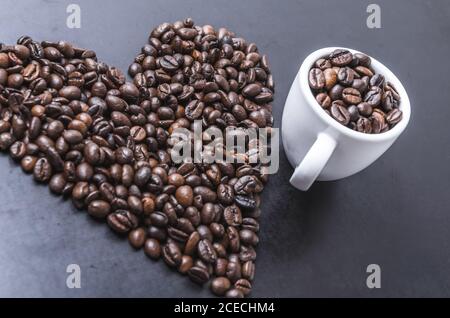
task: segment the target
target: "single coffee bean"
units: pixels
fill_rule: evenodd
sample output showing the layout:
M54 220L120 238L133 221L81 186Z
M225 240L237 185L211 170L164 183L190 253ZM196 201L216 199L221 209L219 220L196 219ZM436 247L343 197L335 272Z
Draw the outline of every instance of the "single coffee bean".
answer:
M357 105L358 110L361 115L367 117L371 115L373 110L371 105L369 103L365 102L364 102Z
M218 296L222 296L230 289L231 285L230 281L225 277L215 277L211 282L211 290L214 294Z
M353 122L357 121L359 117L360 114L357 106L353 105L350 105L347 109L350 115L350 121Z
M170 266L173 267L179 266L181 262L182 258L182 254L179 248L176 244L172 242L167 242L162 249L162 253L164 261Z
M197 252L201 259L206 262L209 263L213 263L217 260L217 256L215 251L210 241L205 239L201 240L200 240L197 246Z
M144 251L147 256L151 258L156 260L157 258L158 260L161 255L161 249L160 244L157 239L152 238L148 238L145 242L144 247Z
M58 194L62 194L67 184L66 178L65 177L63 173L59 173L52 176L49 183L49 188L53 193Z
M126 210L117 210L114 212L109 214L107 218L108 225L115 231L119 233L126 233L133 229L135 229L138 225L138 221L137 217L133 214Z
M210 276L209 272L206 268L195 265L188 270L188 275L191 280L196 283L201 285L205 283L209 280Z
M338 79L337 74L334 69L330 68L328 68L323 71L323 72L325 79L325 88L328 90L332 88L337 82Z
M95 200L90 203L88 207L88 213L92 216L96 218L104 218L110 213L111 209L111 207L109 203L105 201L99 200Z
M13 160L20 160L27 154L27 150L25 142L17 141L11 145L9 149L10 155Z
M181 261L180 265L178 267L178 271L182 274L187 274L189 270L193 267L194 263L193 259L191 256L187 255L183 255Z
M342 97L345 103L350 104L359 104L361 101L361 95L359 91L353 88L345 88L342 93Z
M402 111L398 109L395 109L393 110L387 114L386 119L387 123L390 125L395 125L402 120Z
M350 115L348 111L344 106L334 102L331 107L331 116L342 125L346 125L349 123L350 119Z
M239 279L239 280L235 282L234 287L242 292L244 296L250 294L252 287L251 283L248 280L244 279Z
M312 89L317 90L324 88L325 84L326 84L325 79L324 73L321 70L317 68L314 68L310 70L308 80L309 78L309 84Z
M329 57L330 60L333 65L341 67L346 65L350 63L353 59L352 53L347 50L341 49L337 49L331 53Z
M371 133L372 129L372 126L370 120L364 117L360 117L357 122L357 131L365 133Z
M175 195L178 202L179 203L184 207L188 207L188 206L192 205L193 199L193 191L191 187L187 185L183 185L178 188Z
M144 244L146 240L146 232L144 228L140 227L138 228L133 230L129 233L128 238L129 242L131 246L137 249L141 248Z
M33 173L34 179L38 182L48 182L50 179L52 175L52 168L47 158L39 158L36 162L34 166Z
M21 161L21 166L24 171L25 172L29 173L33 172L35 165L37 161L37 157L28 155L24 157L23 157Z

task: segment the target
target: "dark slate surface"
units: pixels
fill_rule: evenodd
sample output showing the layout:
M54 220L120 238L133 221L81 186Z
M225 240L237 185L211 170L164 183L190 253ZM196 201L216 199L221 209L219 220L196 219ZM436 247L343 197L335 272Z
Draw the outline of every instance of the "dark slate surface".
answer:
M365 26L367 1L166 1L78 1L82 11L82 28L77 30L66 29L66 6L73 1L5 1L0 12L0 41L11 43L24 33L39 39L65 39L97 51L100 59L125 70L147 39L149 31L160 23L192 16L197 23L228 27L247 39L257 43L261 51L269 55L277 86L274 114L278 128L287 92L303 58L315 49L333 45L351 47L371 54L391 68L404 83L412 103L412 119L406 131L383 157L362 173L341 181L315 184L307 194L296 191L287 182L292 171L281 149L279 173L271 178L264 195L261 234L253 296L282 297L329 296L450 296L450 205L449 184L450 174L449 91L448 84L450 45L450 6L448 1L377 1L382 10L382 29L370 30ZM0 296L86 296L203 297L211 294L170 270L161 262L150 261L112 233L104 224L96 222L58 197L50 195L46 187L37 185L3 154L0 161ZM366 266L372 263L380 264L382 271L382 289L370 290L366 287ZM68 289L65 284L67 264L80 264L82 289Z

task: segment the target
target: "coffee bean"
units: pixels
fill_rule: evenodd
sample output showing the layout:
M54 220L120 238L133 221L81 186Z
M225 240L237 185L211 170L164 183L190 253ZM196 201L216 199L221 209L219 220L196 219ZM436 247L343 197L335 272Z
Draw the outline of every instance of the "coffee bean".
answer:
M144 244L146 241L146 232L144 228L140 227L138 228L133 230L129 232L128 238L130 245L137 249L141 248Z
M211 290L214 294L218 296L222 296L230 289L231 285L230 281L225 277L215 277L211 282Z
M16 141L11 145L9 149L10 155L13 160L20 160L26 155L27 151L26 145L25 143L20 141Z
M52 168L47 158L39 158L36 162L34 166L33 173L34 179L38 182L48 182L50 179L52 175Z
M115 231L119 233L126 233L133 229L137 227L139 222L136 216L128 211L126 210L117 210L114 212L109 214L107 218L108 225Z
M360 117L357 122L357 131L365 133L371 133L372 129L372 126L370 120L366 118L362 117Z
M402 111L398 109L395 109L393 110L387 114L386 119L389 125L394 125L401 121L402 117Z
M198 241L197 250L197 252L200 258L204 261L208 263L213 263L217 260L217 256L215 251L210 241L205 239Z
M360 114L366 117L370 116L371 115L373 110L372 107L369 103L365 102L358 104L357 107Z
M193 199L193 191L191 187L187 185L183 185L185 186L181 186L176 190L176 194L175 195L178 202L179 203L184 207L188 207L188 206L192 205Z
M229 205L231 206L227 206L224 210L224 219L227 224L231 226L239 226L242 222L242 217L241 212L238 206L234 205Z
M49 188L53 193L58 194L62 194L67 184L67 182L63 173L59 173L52 176L49 183Z
M178 271L182 274L187 274L189 270L193 267L194 262L191 256L187 255L183 255L181 261L180 265L178 267Z
M79 131L75 130L66 130L63 132L63 136L66 141L70 144L77 144L83 141L83 136Z
M244 296L250 294L252 287L251 283L248 280L244 279L239 279L239 280L235 282L234 287L238 290L242 292Z
M321 107L325 109L330 107L332 102L330 97L325 93L319 93L316 97L316 101L318 102Z
M35 165L37 161L37 157L28 155L24 157L23 157L21 161L21 166L24 171L25 172L29 173L33 172ZM1 134L0 136L1 137ZM1 138L0 139L1 141Z
M361 95L359 91L353 88L345 88L342 93L342 97L345 103L346 102L348 104L357 104L361 102Z
M344 106L334 102L333 103L331 107L331 116L342 125L346 125L349 123L350 119L350 115L348 111Z
M254 277L255 266L253 262L251 261L247 261L242 266L242 271L241 269L242 274L242 278L243 277L251 281Z
M358 64L362 66L369 67L370 67L371 63L371 61L370 57L365 54L359 53L355 53L354 56L358 61Z
M152 238L148 238L145 242L144 247L144 251L147 256L153 259L159 259L159 258L161 254L161 249L160 244L157 239Z
M167 242L162 249L162 253L164 261L170 266L173 267L180 265L182 258L182 254L179 247L174 243L172 242Z
M110 205L108 202L100 200L95 200L90 203L88 207L88 213L92 216L96 218L105 218L110 213L111 209Z
M188 270L188 275L191 280L196 283L201 285L205 283L209 280L210 276L207 269L206 268L195 265Z
M339 49L334 50L329 56L330 61L333 65L341 67L346 65L350 63L353 59L353 57L351 53L347 50Z
M320 69L316 68L314 68L310 70L308 80L309 78L309 84L311 88L317 90L321 89L326 85L324 73Z

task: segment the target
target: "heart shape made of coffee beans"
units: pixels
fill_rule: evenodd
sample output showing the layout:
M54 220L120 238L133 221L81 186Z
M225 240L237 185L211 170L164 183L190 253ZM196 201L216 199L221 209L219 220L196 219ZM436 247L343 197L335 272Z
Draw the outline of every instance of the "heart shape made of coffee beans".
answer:
M105 219L110 227L120 235L127 235L131 245L153 259L163 258L165 263L199 284L209 283L212 292L218 296L243 297L250 293L255 270L256 248L258 243L260 194L268 177L263 163L250 163L248 152L240 155L244 161L240 163L174 163L171 158L169 137L177 127L192 130L194 121L199 119L203 128L214 127L223 130L228 127L256 128L273 126L271 103L275 87L266 56L259 53L255 44L247 42L225 28L215 29L211 25L195 26L191 18L171 24L164 23L155 28L128 70L133 81L129 82L121 70L98 61L94 51L76 47L65 41L40 43L26 36L20 37L15 45L0 45L0 150L5 151L40 183L47 183L52 192L70 198L76 208L85 209L94 218Z

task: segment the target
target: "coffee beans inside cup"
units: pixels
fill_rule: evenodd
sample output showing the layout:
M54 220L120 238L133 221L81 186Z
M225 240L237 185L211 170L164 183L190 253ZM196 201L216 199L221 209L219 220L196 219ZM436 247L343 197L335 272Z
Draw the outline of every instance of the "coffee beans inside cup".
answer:
M370 134L377 134L385 132L393 128L402 118L402 112L399 108L400 104L400 96L393 85L381 74L376 73L371 66L371 58L365 54L359 53L354 54L344 49L337 49L329 55L319 59L315 62L308 75L308 82L317 102L325 111L329 115L342 125L359 132Z

